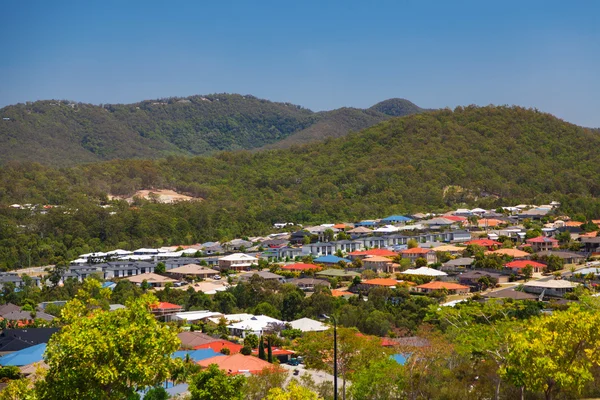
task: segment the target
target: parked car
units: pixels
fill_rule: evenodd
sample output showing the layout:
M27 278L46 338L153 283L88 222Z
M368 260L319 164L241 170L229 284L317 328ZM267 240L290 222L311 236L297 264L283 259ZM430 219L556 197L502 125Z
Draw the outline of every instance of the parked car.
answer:
M217 275L213 276L213 279L216 280L220 280L221 278L221 276L220 275Z
M297 366L301 363L300 362L297 358L292 358L286 363L289 365L293 366Z

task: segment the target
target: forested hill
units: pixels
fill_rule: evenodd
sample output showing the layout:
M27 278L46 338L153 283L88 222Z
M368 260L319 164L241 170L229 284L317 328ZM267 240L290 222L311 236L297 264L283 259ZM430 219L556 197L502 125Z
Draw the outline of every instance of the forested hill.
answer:
M34 161L49 165L66 166L118 158L158 158L170 155L195 155L210 154L216 151L258 148L288 138L284 147L316 139L341 136L370 126L397 114L398 109L367 110L345 109L319 113L288 103L278 103L243 95L217 94L146 101L134 104L101 106L63 101L42 101L5 107L0 110L0 161ZM400 116L423 111L408 101ZM294 140L294 133L302 133Z
M444 211L461 205L489 207L519 203L543 204L555 199L562 203L561 213L580 212L595 218L600 217L600 134L568 123L547 114L517 107L467 107L395 118L346 137L286 149L257 152L222 152L213 157L191 157L173 156L158 160L115 160L57 169L33 163L9 163L0 168L0 258L10 267L28 262L28 249L40 249L32 258L36 264L53 260L49 254L72 255L115 247L129 248L225 239L269 232L274 222L318 223L348 221L421 211ZM138 189L172 189L191 195L202 197L203 201L171 205L140 202L133 207L124 202L108 203L108 208L97 207L106 201L106 194L132 195ZM8 206L13 203L66 205L52 208L45 214L16 210Z

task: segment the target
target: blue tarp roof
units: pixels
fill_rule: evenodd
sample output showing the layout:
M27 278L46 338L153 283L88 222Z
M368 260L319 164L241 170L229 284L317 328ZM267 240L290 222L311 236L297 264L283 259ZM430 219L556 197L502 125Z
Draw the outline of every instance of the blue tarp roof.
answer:
M5 366L22 366L37 362L43 361L43 355L46 349L46 343L40 343L42 344L35 345L22 350L11 353L4 356L0 357L0 365Z
M172 358L180 358L184 359L188 353L192 360L197 362L206 359L217 356L224 356L224 354L215 351L209 348L210 349L202 349L186 351L177 351L173 353Z
M407 356L406 356L402 354L395 354L390 357L398 363L398 364L403 365L405 364L407 360Z
M402 215L392 215L381 220L384 221L400 221L405 222L412 221L412 219Z
M353 261L347 260L349 259L342 258L332 255L328 255L326 256L322 256L317 258L313 260L313 262L320 263L329 263L334 264L340 262L338 261L343 261L347 263L351 263Z

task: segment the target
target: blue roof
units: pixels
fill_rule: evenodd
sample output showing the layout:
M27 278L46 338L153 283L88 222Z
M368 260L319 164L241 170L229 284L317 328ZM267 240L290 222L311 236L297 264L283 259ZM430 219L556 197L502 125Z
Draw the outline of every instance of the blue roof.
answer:
M347 260L349 259L342 258L332 255L328 255L326 256L322 256L317 258L313 260L313 262L320 263L327 263L334 264L340 262L338 261L343 261L347 263L351 263L353 261Z
M396 354L389 356L394 360L395 360L398 364L403 365L405 364L407 360L407 356L406 356L402 354Z
M412 221L412 219L402 215L392 215L381 220L384 221L394 221L407 222Z
M43 355L46 349L46 343L40 343L42 344L35 345L22 350L11 353L4 356L0 357L0 365L5 366L22 366L37 362L43 361Z
M108 288L112 290L116 287L116 283L114 282L107 281L107 282L102 283L102 288Z
M186 351L177 351L173 353L172 358L180 358L184 359L188 353L192 360L196 362L213 357L218 356L224 356L224 354L220 353L209 348L207 349L202 349Z

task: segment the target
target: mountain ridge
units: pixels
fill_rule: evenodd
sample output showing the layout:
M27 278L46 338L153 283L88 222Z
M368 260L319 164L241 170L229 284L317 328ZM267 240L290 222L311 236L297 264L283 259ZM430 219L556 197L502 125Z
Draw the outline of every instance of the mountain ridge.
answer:
M371 126L393 116L375 110L343 108L329 111L314 112L304 107L288 103L274 102L249 95L227 94L213 94L150 100L127 104L107 104L97 105L60 100L43 100L13 105L0 109L0 161L34 161L49 165L68 166L84 163L125 158L160 158L172 155L205 155L225 150L248 150L271 146L280 148L330 137L337 137ZM424 110L405 100L407 113L420 112Z

